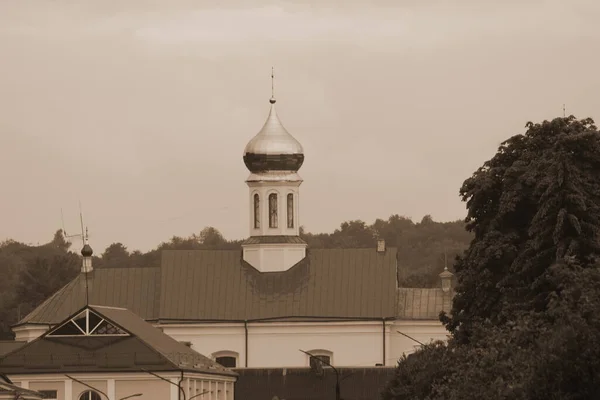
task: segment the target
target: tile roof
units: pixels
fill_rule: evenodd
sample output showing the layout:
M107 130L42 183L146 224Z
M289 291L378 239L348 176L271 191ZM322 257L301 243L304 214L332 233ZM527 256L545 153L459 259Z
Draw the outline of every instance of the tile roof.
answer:
M441 311L449 312L452 306L452 301L453 293L444 293L441 288L399 288L397 292L397 317L403 319L414 319L429 320L433 319L437 320Z
M335 385L336 379L334 371L330 368L325 368L323 377L316 376L309 368L299 368L283 369L242 369L236 370L239 374L235 389L235 400L271 400L276 395L279 399L326 400L335 398ZM342 380L340 384L340 397L344 399L361 400L371 400L380 398L382 391L387 383L393 376L395 367L372 367L370 368L338 368Z
M234 321L290 317L295 318L310 317L349 318L372 318L393 317L395 313L396 291L396 249L389 249L384 253L378 253L373 249L319 249L308 251L307 257L287 271L262 273L241 260L241 251L163 251L162 258L160 320L211 320Z
M110 371L119 372L148 370L153 371L177 371L181 370L235 376L236 374L167 335L128 310L119 308L96 306L87 307L103 318L127 332L127 336L84 335L64 337L46 334L7 354L0 361L0 369L7 374L19 374L53 372L87 372ZM66 322L80 313L81 308L62 322Z

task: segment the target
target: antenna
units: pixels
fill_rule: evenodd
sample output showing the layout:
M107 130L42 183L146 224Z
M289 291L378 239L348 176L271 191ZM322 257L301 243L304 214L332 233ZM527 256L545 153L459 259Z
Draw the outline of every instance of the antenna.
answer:
M274 98L274 67L272 67L272 72L271 76L272 82L272 98Z
M81 237L82 241L82 244L85 245L85 240L87 236L88 235L84 232L84 228L83 217L82 212L81 201L79 201L79 211L80 217L81 233L70 235L68 235L65 228L64 219L63 209L61 207L61 218L63 235L65 239L73 238L77 237Z
M86 245L85 244L87 237L84 232L84 228L82 212L81 201L79 201L80 219L81 229L82 245Z
M89 273L86 273L85 275L85 279L86 299L86 306L89 306L89 290L88 277ZM86 226L84 241L84 246L86 242L87 244L88 238L88 231ZM83 235L83 223L82 216L81 218L82 228L82 237ZM80 212L80 217L81 215L81 213Z

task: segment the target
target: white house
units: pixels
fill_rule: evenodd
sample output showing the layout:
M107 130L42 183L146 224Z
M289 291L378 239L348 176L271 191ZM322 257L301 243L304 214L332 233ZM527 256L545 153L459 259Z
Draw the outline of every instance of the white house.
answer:
M206 400L234 400L237 374L170 337L128 310L121 308L93 306L85 306L72 314L45 334L6 354L0 359L0 370L11 378L15 389L22 388L22 394L42 393L44 399L59 400L121 400L136 397L153 400L184 400L202 396ZM37 400L33 397L24 397L28 399Z
M276 99L270 98L270 115L261 130L246 146L242 159L250 172L248 179L249 237L243 244L241 252L228 250L164 251L160 268L91 268L91 249L87 244L82 252L84 261L81 274L38 307L12 328L18 340L31 341L84 305L88 289L90 303L127 308L179 341L186 342L200 353L210 355L226 367L300 367L309 365L309 358L302 350L327 358L333 365L350 367L394 365L402 354L411 352L422 343L446 338L447 333L438 319L439 312L450 308L452 293L450 272L441 273L440 288L427 289L398 287L397 248L387 248L382 241L373 249L310 249L299 236L300 190L302 179L298 173L304 160L303 147L282 126L275 109Z

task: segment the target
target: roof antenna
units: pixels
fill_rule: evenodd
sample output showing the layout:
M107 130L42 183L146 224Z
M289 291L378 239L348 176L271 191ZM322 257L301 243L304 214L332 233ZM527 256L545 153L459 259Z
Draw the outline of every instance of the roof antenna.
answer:
M271 79L272 81L272 96L269 103L274 104L276 101L274 94L274 67L272 67Z
M82 212L81 201L79 201L80 219L81 229L81 233L82 243L85 247L85 245L87 241L87 229L85 233L84 230L84 228Z
M81 229L81 233L77 234L69 235L66 231L65 225L64 222L64 216L62 207L61 209L61 217L62 227L63 237L67 240L71 238L77 237L81 237L83 245L85 245L85 240L84 229L83 218L82 214L81 201L79 201L80 219Z

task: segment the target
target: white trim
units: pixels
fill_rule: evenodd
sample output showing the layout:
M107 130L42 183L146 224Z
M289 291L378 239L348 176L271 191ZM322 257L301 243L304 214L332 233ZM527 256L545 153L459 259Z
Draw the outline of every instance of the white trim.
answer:
M115 379L108 379L107 382L107 395L109 398L109 400L116 400L116 394Z
M179 383L177 378L171 378L170 380L172 384L170 386L170 400L179 400L178 396L179 394Z
M65 380L64 381L64 400L72 400L73 388L73 384L72 386L73 381L71 379L67 379Z
M256 327L264 326L273 327L287 327L291 326L298 327L302 326L307 327L315 327L320 326L324 327L339 326L377 326L381 327L382 323L380 320L359 321L342 321L324 322L318 321L314 322L296 321L279 321L273 322L269 321L261 322L253 322L249 321L246 325ZM165 328L186 328L217 327L244 327L244 322L234 323L229 322L221 323L198 322L186 324L178 323L169 323L155 324L154 327ZM426 326L439 325L440 321L428 321L420 324L418 321L406 321L409 326L422 325ZM395 321L386 321L386 325L391 324Z

